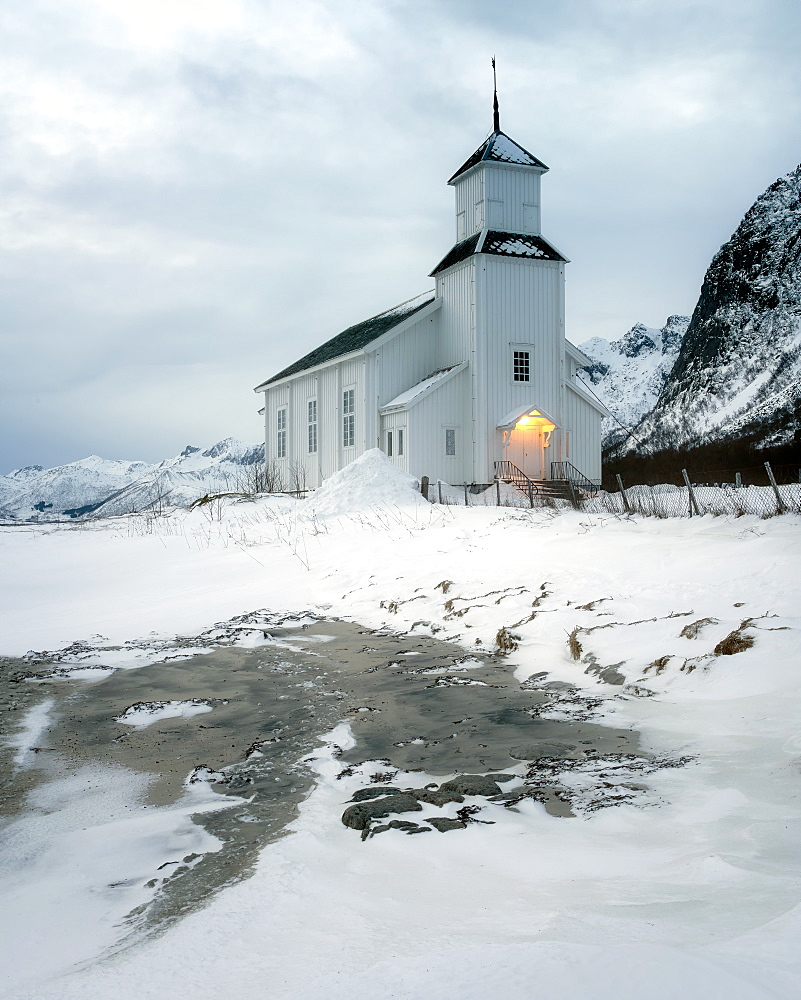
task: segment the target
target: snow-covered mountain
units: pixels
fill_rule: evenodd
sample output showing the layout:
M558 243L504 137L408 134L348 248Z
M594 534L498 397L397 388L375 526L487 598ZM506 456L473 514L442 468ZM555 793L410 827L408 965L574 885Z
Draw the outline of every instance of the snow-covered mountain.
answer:
M611 342L599 337L592 338L580 345L580 349L593 360L593 364L580 373L600 399L604 402L617 418L606 418L603 423L603 443L606 448L628 436L620 423L629 428L635 426L653 407L675 362L684 335L690 321L689 317L675 315L669 317L662 328L651 328L637 322L620 340Z
M795 441L801 428L801 165L771 185L754 203L729 241L715 255L706 274L699 299L672 370L655 405L620 450L650 453L668 448L690 448L722 440L741 439L763 448Z
M180 455L155 464L109 460L94 456L47 470L35 465L15 470L0 478L0 518L38 521L90 515L107 516L189 503L207 493L245 488L253 470L263 461L263 445L246 444L228 437L205 450L188 445Z

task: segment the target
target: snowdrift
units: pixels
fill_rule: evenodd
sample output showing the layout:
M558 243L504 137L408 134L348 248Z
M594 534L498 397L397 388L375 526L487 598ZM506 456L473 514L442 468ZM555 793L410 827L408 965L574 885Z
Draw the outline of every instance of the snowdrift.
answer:
M330 477L302 503L301 514L318 518L336 517L381 506L411 506L428 505L419 492L418 481L411 475L397 468L380 449L376 448L367 451L347 466Z

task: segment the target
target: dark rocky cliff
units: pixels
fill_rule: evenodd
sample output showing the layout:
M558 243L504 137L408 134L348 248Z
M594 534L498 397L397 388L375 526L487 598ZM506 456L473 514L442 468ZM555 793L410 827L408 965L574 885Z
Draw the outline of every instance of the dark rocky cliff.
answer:
M701 293L673 367L652 410L618 451L653 452L670 448L692 448L720 440L749 438L757 448L797 441L801 427L801 277L801 166L772 184L754 203L729 241L716 254L706 274Z

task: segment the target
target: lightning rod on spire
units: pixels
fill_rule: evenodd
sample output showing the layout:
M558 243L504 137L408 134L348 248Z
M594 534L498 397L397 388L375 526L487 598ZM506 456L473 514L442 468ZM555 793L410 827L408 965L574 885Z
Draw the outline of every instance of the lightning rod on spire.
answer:
M493 103L493 128L495 132L500 131L499 116L499 106L497 92L496 61L494 56L492 57L493 79L494 94Z

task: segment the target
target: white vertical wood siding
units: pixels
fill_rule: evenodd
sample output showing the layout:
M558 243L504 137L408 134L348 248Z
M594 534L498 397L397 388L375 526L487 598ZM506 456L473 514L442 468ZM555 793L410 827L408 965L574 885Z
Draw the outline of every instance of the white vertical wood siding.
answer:
M540 174L527 170L516 169L510 166L496 167L492 169L485 168L484 195L488 202L500 203L500 220L488 222L488 228L498 229L518 233L540 234ZM523 206L529 206L529 210L525 211Z
M419 478L427 474L432 481L438 479L452 483L472 482L471 453L469 434L470 371L465 369L415 405L409 409L408 433L409 437L409 471ZM445 428L456 429L456 456L448 458L445 454Z
M422 319L372 352L367 351L339 361L335 360L315 371L300 374L265 391L265 457L267 462L275 461L282 471L285 488L289 488L291 480L298 478L297 466L303 467L306 485L313 488L368 449L380 446L379 407L423 379L437 368L436 314ZM343 391L349 388L355 389L355 445L346 449L343 445ZM308 401L314 398L318 401L317 454L308 452ZM282 459L277 458L277 409L285 406L287 410L287 455Z
M566 429L569 433L569 445L567 459L589 479L601 481L601 451L600 447L602 415L568 386L565 390L565 419Z
M437 351L437 313L414 324L400 335L373 350L368 346L366 350L373 356L373 367L377 369L377 382L373 389L373 395L378 397L378 406L385 405L398 395L424 379L440 366Z
M364 451L366 420L364 400L364 358L359 356L354 359L337 362L313 372L300 374L287 382L265 390L266 463L275 461L282 472L285 488L290 488L291 481L298 478L297 467L304 469L306 486L313 488ZM355 447L344 448L342 442L342 393L345 388L355 388ZM276 416L280 406L287 406L287 456L281 460L277 456L277 439ZM317 440L318 453L310 454L308 450L308 400L316 397L318 403Z
M481 167L469 172L454 183L455 192L457 227L456 237L458 241L480 231L484 225L483 214L484 188L484 171ZM460 234L459 227L459 217L463 212L465 232ZM476 209L477 205L481 207L477 216Z
M475 290L476 262L481 258L474 256L437 277L437 295L443 298L443 305L439 312L437 367L444 367L471 360L472 342L476 319L475 312Z
M381 448L388 455L387 436L390 431L393 436L393 453L390 459L397 467L405 471L409 471L409 453L408 412L404 410L391 412L381 417ZM398 453L398 431L403 431L403 454Z
M456 241L466 238L484 228L539 235L541 231L540 198L540 174L527 169L520 169L510 165L484 163L472 170L454 183L455 193L457 226ZM460 232L459 221L463 212L464 232Z

